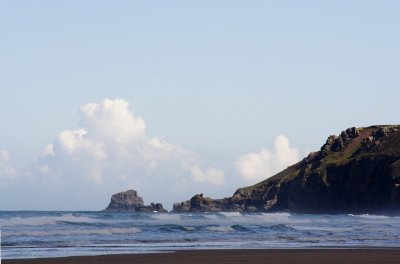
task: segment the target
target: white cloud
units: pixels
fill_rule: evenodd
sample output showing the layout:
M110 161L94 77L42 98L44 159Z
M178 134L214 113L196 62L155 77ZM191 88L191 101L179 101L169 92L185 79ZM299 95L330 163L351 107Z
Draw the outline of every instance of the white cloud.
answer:
M235 163L237 171L231 168L232 162L224 159L217 161L231 177L226 177L224 171L219 168L208 166L206 156L201 156L159 137L150 136L146 132L146 125L143 119L134 115L126 101L105 99L103 102L86 104L80 108L80 120L78 129L61 131L51 144L45 146L41 156L35 158L32 165L23 170L16 170L7 151L0 151L0 201L12 193L23 193L19 201L20 205L9 209L61 209L65 210L86 209L103 209L109 201L110 195L116 192L129 189L136 189L146 202L162 202L167 209L175 202L186 200L196 193L207 192L214 197L228 196L238 187L264 179L299 160L299 151L291 147L288 140L284 135L275 138L272 150L265 149L239 157ZM215 164L216 158L207 158Z
M80 124L90 135L91 138L103 141L112 142L116 144L131 144L140 139L144 138L145 134L146 126L142 118L139 117L135 117L134 113L129 109L129 103L121 99L112 100L106 99L99 103L90 103L81 107L80 112L81 119Z
M17 172L13 165L9 152L5 151L6 150L1 150L0 153L0 184L3 183L8 180L16 178Z
M246 180L249 183L254 183L263 180L272 176L276 173L297 162L300 158L299 154L299 150L295 148L291 148L288 138L282 135L279 135L274 139L273 150L270 150L263 148L257 153L250 153L242 156L238 158L235 164L242 178Z
M98 160L103 160L107 158L107 154L105 150L105 143L100 140L93 140L87 133L83 128L79 130L65 131L59 134L52 148L53 152L48 152L52 156L57 153L58 154L70 155L71 157L80 158L85 154L90 155L91 158Z
M219 185L220 185L225 183L224 175L223 171L220 170L212 167L210 167L205 171L204 171L197 165L190 167L190 169L194 182L208 182L212 184Z
M136 117L130 109L127 102L119 99L115 100L106 99L99 103L92 103L82 106L80 110L80 129L63 131L56 138L52 144L46 146L41 157L37 159L31 170L31 174L35 176L43 185L60 190L71 187L77 196L80 192L96 190L104 190L110 193L131 188L137 189L144 198L149 201L167 201L166 207L176 201L178 195L185 199L209 185L220 185L224 183L224 173L220 170L210 167L204 170L198 165L203 162L193 153L181 147L171 143L159 137L153 137L146 135L146 125L142 118Z
M134 115L126 101L106 99L99 103L91 103L80 107L80 128L73 130L66 130L59 133L51 144L45 146L40 156L25 170L16 170L13 165L9 153L5 151L0 151L0 183L7 187L7 192L0 192L0 200L5 198L10 192L23 193L19 201L23 208L19 207L10 209L62 209L66 210L83 209L101 209L106 206L112 193L129 189L136 189L146 202L162 202L167 209L175 202L186 200L196 193L204 192L213 197L219 197L231 195L235 188L264 179L299 160L299 151L291 147L287 138L283 136L276 136L272 150L262 149L256 153L249 153L238 158L235 162L237 172L232 167L232 160L209 158L203 154L201 158L195 153L159 137L150 136L146 132L146 125L143 119ZM224 168L225 172L229 172L229 180L225 175L224 171L210 165L211 160Z

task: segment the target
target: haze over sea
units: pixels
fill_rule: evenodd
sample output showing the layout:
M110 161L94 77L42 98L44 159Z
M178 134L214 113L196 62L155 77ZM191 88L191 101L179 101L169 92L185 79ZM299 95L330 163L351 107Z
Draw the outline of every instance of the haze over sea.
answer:
M163 213L118 213L90 212L39 212L21 212L2 211L0 215L0 227L2 231L2 259L8 259L110 254L125 253L144 253L169 251L189 249L210 249L287 248L332 247L338 248L357 247L397 247L400 240L400 217L369 215L316 215L280 213L264 213L252 214L230 213L204 213L200 214L192 213L179 214Z

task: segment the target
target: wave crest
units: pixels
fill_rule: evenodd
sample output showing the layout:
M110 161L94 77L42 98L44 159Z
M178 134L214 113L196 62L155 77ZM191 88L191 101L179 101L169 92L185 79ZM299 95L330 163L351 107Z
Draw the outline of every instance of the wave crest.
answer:
M72 236L85 235L103 235L126 234L134 234L142 231L138 228L130 227L132 228L119 228L97 229L75 229L61 230L39 231L33 231L29 230L21 231L17 231L13 232L5 231L1 234L5 237L14 237L29 236L34 237L57 236L69 236L74 235Z
M92 218L84 216L76 216L72 214L64 214L60 216L47 216L25 217L16 217L5 219L0 219L0 227L23 226L34 226L53 225L58 224L63 222L78 223L93 223L98 221Z

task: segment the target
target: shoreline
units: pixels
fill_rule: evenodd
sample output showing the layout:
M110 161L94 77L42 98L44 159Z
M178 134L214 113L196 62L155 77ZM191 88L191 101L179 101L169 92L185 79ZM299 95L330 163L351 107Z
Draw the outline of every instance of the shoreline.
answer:
M319 263L330 264L330 263L351 264L361 263L370 264L378 263L383 264L396 264L400 263L400 248L314 248L292 249L226 249L204 250L182 250L157 253L124 254L89 256L80 256L53 258L13 259L3 259L1 263L10 264L65 264L69 263L78 264L84 263L113 264L117 263L121 264L136 263L153 264L157 263L174 264L192 263L194 264L207 263L218 264L229 263L233 264L238 263L275 263L279 264L300 263L306 263L315 264Z

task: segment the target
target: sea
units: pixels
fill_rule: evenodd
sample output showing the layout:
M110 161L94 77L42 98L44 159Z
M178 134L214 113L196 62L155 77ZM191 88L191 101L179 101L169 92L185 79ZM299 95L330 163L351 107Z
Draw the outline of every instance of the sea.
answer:
M338 248L371 247L400 247L400 217L377 215L331 215L276 213L259 213L249 214L235 213L135 213L75 212L55 211L48 212L38 211L2 211L0 215L1 243L1 259L9 259L96 255L107 254L172 252L177 250L210 249L266 249L289 248Z

